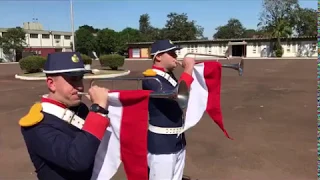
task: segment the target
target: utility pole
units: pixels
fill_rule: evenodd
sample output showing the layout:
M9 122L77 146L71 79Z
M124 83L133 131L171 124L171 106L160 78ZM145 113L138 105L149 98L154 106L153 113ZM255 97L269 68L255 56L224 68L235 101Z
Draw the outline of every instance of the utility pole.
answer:
M74 1L70 0L70 10L71 22L72 36L73 52L75 52L75 40L74 25L74 19L73 6L73 2Z

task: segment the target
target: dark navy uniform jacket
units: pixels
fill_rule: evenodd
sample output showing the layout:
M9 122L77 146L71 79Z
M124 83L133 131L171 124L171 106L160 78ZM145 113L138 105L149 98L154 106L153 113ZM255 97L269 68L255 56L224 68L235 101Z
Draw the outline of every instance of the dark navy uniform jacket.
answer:
M90 180L92 173L93 166L96 153L100 144L100 142L109 123L108 119L93 112L90 112L85 104L78 105L80 106L69 108L78 114L77 115L85 120L84 126L81 130L51 114L43 113L44 115L43 120L37 124L29 127L22 127L21 130L23 136L31 159L35 167L38 179L43 180ZM48 102L65 108L64 105L49 99L42 98L42 102Z
M152 97L149 102L149 124L159 127L183 127L183 114L182 110L179 106L174 100L156 98L152 99ZM168 154L178 152L186 146L186 142L184 133L177 137L177 134L159 134L148 131L148 149L149 153L156 154ZM159 91L159 84L157 81L150 79L142 81L142 88L146 90ZM171 91L176 88L173 87L169 81L161 76L157 75L156 76L162 83L162 91ZM193 80L192 76L184 72L181 76L180 80L184 80L189 87ZM152 68L164 71L165 69L153 66ZM173 73L167 73L173 78L177 81Z

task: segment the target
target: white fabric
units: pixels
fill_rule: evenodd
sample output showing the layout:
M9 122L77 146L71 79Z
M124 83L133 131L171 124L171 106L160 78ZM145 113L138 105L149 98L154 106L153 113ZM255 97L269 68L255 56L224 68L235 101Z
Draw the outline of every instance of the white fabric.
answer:
M181 180L183 176L184 167L185 167L186 150L184 149L183 149L178 152L173 154L160 154L160 155L148 153L148 164L150 169L149 180Z
M208 88L205 81L204 76L204 68L205 64L203 63L199 63L194 66L194 68L192 76L194 80L190 87L188 104L184 123L184 127L183 131L181 131L179 135L186 131L197 124L199 122L207 108L208 94Z
M177 83L169 74L163 71L157 69L153 69L154 72L156 72L156 74L164 78L169 81L170 84L174 87L176 87Z
M207 81L208 80L212 80L216 78L220 78L221 66L219 68L215 62L203 62L195 65L194 70L192 76L194 80L190 88L190 93L188 105L185 120L184 131L185 131L196 125L202 117L204 112L207 111L209 115L213 112L208 112L208 109L212 111L212 104L208 104L208 98L209 96L208 89L215 89L211 87L217 85L211 83L216 81ZM181 153L180 156L178 154L174 155L160 155L148 154L148 162L151 169L151 175L150 180L177 180L181 180L183 172L184 164L185 154ZM99 168L99 170L95 169L94 174L101 170L99 175L97 179L103 180L107 180L111 179L116 172L121 162L119 152L118 154L120 148L118 144L112 142L112 136L110 139L110 143L106 142L101 143L107 147L105 147L98 150L108 149L111 157L112 161L108 160L107 162L106 158L96 156L96 165L98 161L102 162L104 167ZM205 69L208 70L213 70L218 69L217 74L213 73L213 76L208 76L208 72L204 73ZM168 177L161 177L162 175L165 176L165 172L169 172ZM171 156L171 164L163 160L170 159ZM172 176L174 174L179 174L177 178ZM107 141L108 137L105 137L103 141ZM172 171L174 165L176 171ZM223 129L223 125L219 126ZM157 176L153 176L153 174L157 174ZM206 84L206 81L209 82L209 84ZM206 77L203 75L206 74ZM110 109L110 113L112 112Z
M93 173L91 180L110 180L114 175L117 171L121 163L120 152L114 149L120 149L119 138L120 140L120 127L122 116L121 118L122 112L122 104L119 99L119 93L115 92L113 93L109 93L109 113L108 118L109 116L111 126L108 127L99 147L98 152L95 158ZM105 159L109 159L106 163Z
M75 114L76 113L68 109L63 108L54 104L46 102L43 102L41 103L42 107L42 111L49 114L53 115L66 122L80 129L82 129L83 126L85 121L81 118Z
M160 127L154 126L150 124L149 125L149 130L154 133L161 134L179 134L183 129L183 127L174 128Z

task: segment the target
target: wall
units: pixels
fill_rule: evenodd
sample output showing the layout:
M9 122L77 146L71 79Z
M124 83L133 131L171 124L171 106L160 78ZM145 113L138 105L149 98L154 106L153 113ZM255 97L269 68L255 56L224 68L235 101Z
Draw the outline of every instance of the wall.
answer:
M284 52L282 57L316 57L317 55L317 48L316 41L290 41L286 42L281 42ZM272 48L271 42L261 42L257 43L248 43L247 48L247 57L269 57L271 56Z
M228 46L228 42L215 42L211 42L203 43L203 42L196 44L197 43L181 44L178 45L184 49L176 51L178 58L182 58L188 53L199 53L216 55L223 56L227 56L232 57L232 46ZM302 40L296 39L293 41L281 42L284 52L283 57L317 57L317 51L318 49L316 40ZM259 41L255 40L253 41L247 41L246 50L246 57L249 58L270 57L273 55L271 54L272 50L271 41L263 40L265 41ZM209 56L205 56L198 55L195 57L204 59ZM143 45L143 48L139 48L141 49L145 48L151 45ZM130 48L129 55L133 49L137 49L135 48ZM146 59L145 57L134 57L139 58ZM133 58L131 55L129 58Z
M72 38L71 33L67 32L52 31L34 30L25 30L26 32L26 39L27 46L24 51L37 51L38 54L42 56L46 57L48 53L50 53L58 51L62 51L63 52L72 50L70 45L72 41ZM3 60L7 62L14 61L15 59L15 55L10 55L8 56L3 54L3 51L0 47L0 58L5 59ZM2 33L6 33L0 31L0 36L2 36Z
M196 53L211 54L223 56L228 51L228 47L227 44L222 44L224 43L219 44L217 43L213 43L211 44L198 44L182 45L179 46L184 48L178 51L177 52L178 58L182 58L188 53ZM197 55L198 58L205 58L208 56L203 56Z
M56 47L58 48L71 47L70 45L72 41L71 42L71 37L67 35L49 34L26 34L26 44L27 42L28 46L35 47ZM69 39L66 39L65 36L70 37Z
M48 57L46 56L50 53L52 53L56 52L56 49L54 48L27 48L23 50L26 52L34 52L38 55L42 56L43 57Z

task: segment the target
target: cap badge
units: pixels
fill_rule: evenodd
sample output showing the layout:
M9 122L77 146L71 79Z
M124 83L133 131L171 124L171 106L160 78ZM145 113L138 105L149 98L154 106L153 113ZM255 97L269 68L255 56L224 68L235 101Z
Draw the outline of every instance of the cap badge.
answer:
M77 55L75 53L71 58L71 60L75 63L79 62L79 59Z

